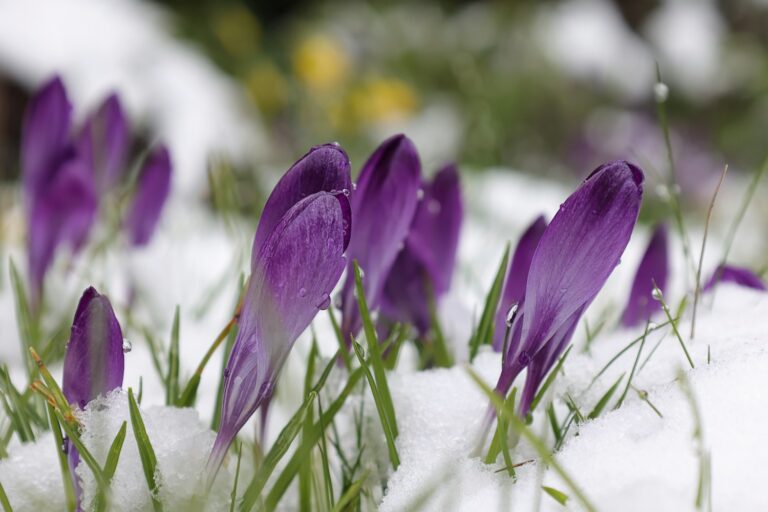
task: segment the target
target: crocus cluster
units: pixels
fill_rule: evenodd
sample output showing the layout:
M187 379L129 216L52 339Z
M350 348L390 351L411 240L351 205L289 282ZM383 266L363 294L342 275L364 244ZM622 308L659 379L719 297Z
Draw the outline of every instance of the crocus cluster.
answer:
M319 310L329 308L330 294L337 283L346 265L345 251L350 243L351 209L347 196L351 189L350 166L346 153L337 145L329 144L314 148L288 170L273 190L265 205L253 243L250 278L244 298L237 336L226 366L220 428L208 463L208 479L212 481L228 448L239 431L258 408L270 400L281 369L296 339L308 326Z
M633 327L644 323L655 313L661 310L661 303L653 297L654 284L662 293L666 292L669 270L668 243L668 231L666 225L660 224L654 230L646 250L640 262L633 281L628 302L621 318L621 323L626 327Z
M519 413L524 416L528 413L532 401L544 378L568 344L582 314L594 299L619 261L628 242L637 219L642 197L643 173L638 167L624 161L614 161L598 167L562 205L542 234L531 260L523 297L519 301L518 311L510 327L510 337L503 355L502 370L496 388L499 393L506 395L514 380L526 368L527 376L519 407Z
M124 369L123 337L121 328L107 297L98 293L93 287L89 287L83 294L77 306L65 355L62 390L67 401L80 408L84 408L86 404L99 396L121 387L123 379ZM82 493L75 470L80 460L78 452L70 440L67 440L68 463L79 502Z
M432 299L436 301L449 290L454 267L463 212L458 173L454 165L444 166L430 183L422 178L420 160L413 142L404 135L395 135L381 144L363 166L351 202L354 221L348 254L350 259L346 279L341 292L342 330L346 344L359 333L362 325L357 304L352 264L355 259L363 272L363 285L368 306L373 310L378 309L387 320L412 323L422 335L428 330L430 322L429 304Z
M124 181L131 142L130 129L117 95L110 95L97 110L89 115L77 131L73 126L73 110L61 78L55 77L42 86L30 100L25 113L22 130L21 159L23 192L29 224L28 231L28 259L32 303L36 308L41 297L45 274L52 263L59 248L66 245L74 255L82 248L96 218L101 199ZM150 155L138 176L132 206L124 224L132 244L141 245L148 241L170 189L171 165L167 150L161 144Z

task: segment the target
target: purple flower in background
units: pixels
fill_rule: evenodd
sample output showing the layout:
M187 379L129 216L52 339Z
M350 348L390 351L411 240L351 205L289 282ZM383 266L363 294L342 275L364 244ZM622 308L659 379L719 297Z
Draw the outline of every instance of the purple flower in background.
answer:
M357 260L363 274L363 284L369 309L374 310L379 306L387 277L408 235L416 209L421 181L421 167L417 151L411 140L402 134L391 137L381 144L364 165L360 174L356 191L352 194L351 205L354 219L348 253L349 259L346 279L341 293L342 331L346 344L351 344L351 337L357 335L362 326L355 294L354 273L352 269L353 260Z
M511 330L512 334L507 352L503 356L502 371L497 384L497 391L505 395L512 383L523 369L528 368L526 383L521 397L520 414L525 415L540 384L568 343L582 314L596 296L619 261L628 242L637 219L642 197L643 172L638 168L624 161L614 161L598 167L562 205L541 237L530 266L524 298Z
M343 151L333 146L321 146L313 150L289 170L272 193L259 224L252 259L252 271L240 316L238 334L226 367L220 427L208 464L209 481L213 480L227 450L237 433L258 408L271 398L278 375L295 341L319 311L329 306L331 293L347 263L343 254L348 245L351 222L351 209L343 188L337 188L339 183L349 183L349 164ZM333 187L334 193L322 190L324 186ZM328 179L313 179L325 172Z
M121 387L123 379L124 367L123 338L121 328L107 297L98 293L93 287L89 287L82 296L77 307L65 356L64 365L62 390L68 402L82 408L89 402L99 396ZM81 493L75 470L79 462L79 454L69 439L67 442L69 466L79 501Z
M107 97L97 110L86 119L79 134L77 143L78 149L93 170L98 192L101 194L110 190L118 184L126 167L131 141L130 127L119 99L117 95L113 93Z
M385 283L381 301L381 312L387 319L412 323L422 336L429 330L430 322L429 300L430 289L436 301L449 290L455 263L463 212L459 175L455 165L447 165L437 173L432 182L423 185L424 194L418 206L402 251L398 254Z
M96 214L97 202L91 169L86 159L81 158L70 138L72 107L67 97L65 88L59 77L54 77L35 94L27 107L23 121L21 150L22 184L28 217L28 262L31 285L31 300L34 308L39 306L45 273L53 261L58 247L68 245L73 254L80 250L85 241Z
M493 344L493 349L499 353L503 348L504 340L507 329L506 325L508 312L515 304L519 304L523 301L529 270L533 256L540 239L547 227L547 222L542 215L535 219L521 236L512 259L508 267L506 278L498 309L495 318Z
M165 145L160 145L150 153L137 179L136 190L125 220L125 226L130 242L135 246L143 246L148 243L155 229L170 191L172 167L169 153Z
M726 282L735 283L742 286L759 290L768 290L760 277L748 269L741 267L726 265L720 265L715 271L703 287L703 291L708 291L712 289L718 284L722 282Z
M666 291L669 270L668 247L668 231L666 225L660 224L655 229L638 267L631 289L628 303L621 318L621 323L627 327L633 327L645 322L655 313L661 310L661 303L653 298L654 282L662 292Z

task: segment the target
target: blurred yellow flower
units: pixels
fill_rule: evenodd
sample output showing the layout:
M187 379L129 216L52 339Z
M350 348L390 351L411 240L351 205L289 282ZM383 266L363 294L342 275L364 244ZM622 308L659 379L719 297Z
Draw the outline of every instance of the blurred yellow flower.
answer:
M248 9L241 5L234 5L216 12L212 21L213 31L223 48L232 55L239 57L244 57L254 52L258 45L261 30L258 21Z
M309 87L316 90L327 90L340 84L346 79L350 65L348 54L342 44L337 39L326 35L316 34L303 39L295 50L293 57L294 72L301 81Z
M252 101L266 114L271 114L275 113L284 107L287 97L288 85L284 77L274 64L268 61L264 61L256 64L249 69L244 80L247 92Z
M352 109L356 118L363 123L377 123L397 121L407 118L416 110L418 102L416 92L406 83L396 78L381 78L368 81L352 92L350 99Z

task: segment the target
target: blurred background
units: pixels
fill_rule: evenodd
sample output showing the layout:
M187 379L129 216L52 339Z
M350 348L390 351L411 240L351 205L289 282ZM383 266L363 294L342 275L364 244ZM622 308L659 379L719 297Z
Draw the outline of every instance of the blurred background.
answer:
M160 138L170 143L179 175L174 187L207 200L213 205L257 213L265 184L313 145L336 140L349 152L356 172L380 140L394 132L405 132L417 142L427 172L447 160L457 160L466 174L500 167L552 178L575 180L608 158L625 157L639 162L651 176L665 174L668 166L654 95L658 67L665 86L655 90L664 97L683 196L692 202L708 197L726 161L734 172L751 172L765 157L768 123L768 0L641 0L491 1L352 1L164 0L155 2L120 0L1 0L0 5L0 175L5 183L17 179L20 120L29 92L55 72L61 72L76 103L92 107L111 90L117 90L147 140Z

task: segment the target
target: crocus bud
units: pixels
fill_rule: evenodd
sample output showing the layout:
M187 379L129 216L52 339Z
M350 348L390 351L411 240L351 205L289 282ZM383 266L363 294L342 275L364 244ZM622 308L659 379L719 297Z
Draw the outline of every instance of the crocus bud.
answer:
M338 282L346 264L344 253L349 242L349 231L352 224L350 205L343 188L335 187L349 183L349 163L343 151L335 146L321 146L313 150L293 166L278 184L268 200L255 237L251 275L240 315L238 333L226 366L220 428L208 464L208 478L211 483L228 448L239 431L256 410L269 402L282 367L295 341L310 323L319 310L329 308L331 292ZM322 191L323 187L331 187L334 192Z
M724 282L734 283L742 286L759 290L765 290L767 289L761 278L750 270L746 268L728 265L720 265L715 271L703 287L703 291L708 291L712 289L718 284Z
M378 308L387 276L408 235L418 202L421 179L421 167L417 151L411 140L403 135L397 135L383 142L370 157L363 167L355 190L350 198L354 221L348 253L349 259L347 274L341 294L342 323L341 327L346 343L351 343L351 337L356 336L362 326L355 291L353 260L357 261L363 273L363 286L365 290L367 304L371 310Z
M66 244L73 254L79 251L86 239L97 210L97 201L92 172L86 160L80 157L70 140L71 107L61 80L57 76L42 87L30 101L25 114L22 132L22 181L28 219L28 263L31 287L30 297L34 309L39 305L45 274L52 263L58 248Z
M126 163L131 142L130 128L118 96L113 93L107 97L97 110L90 115L83 124L77 140L78 149L83 158L87 159L94 173L99 194L109 191L118 183L126 167Z
M627 327L633 327L644 323L655 313L661 310L661 303L653 298L654 283L662 292L666 291L669 270L668 251L668 234L666 226L662 224L655 229L639 265L631 289L628 303L621 318L622 324Z
M82 408L90 401L122 386L124 367L123 338L121 328L107 297L98 293L93 287L89 287L82 296L77 307L65 356L64 365L62 390L68 402ZM81 496L80 486L75 471L79 461L79 455L74 445L68 440L68 459L70 470L79 501Z
M528 377L521 397L520 410L521 416L527 414L531 402L543 378L567 345L582 314L598 293L617 264L629 240L637 219L642 197L643 172L638 168L624 161L615 161L603 165L594 171L561 206L542 236L532 259L523 303L512 327L513 334L507 352L503 356L502 371L496 389L504 395L518 374L528 366Z
M508 267L504 286L495 318L493 344L493 349L498 352L502 350L507 329L508 313L513 306L518 305L523 301L528 274L532 258L541 237L547 226L547 222L543 216L538 216L520 237L512 259Z
M135 193L125 221L125 226L130 242L135 246L143 246L148 244L155 229L170 191L172 167L169 153L166 147L162 145L154 149L148 157L138 177Z
M430 323L429 301L431 292L436 301L449 290L455 264L463 213L459 175L455 165L447 165L437 173L432 182L423 185L423 198L419 203L407 238L390 271L384 286L381 302L381 314L389 319L413 324L423 336L428 330Z

